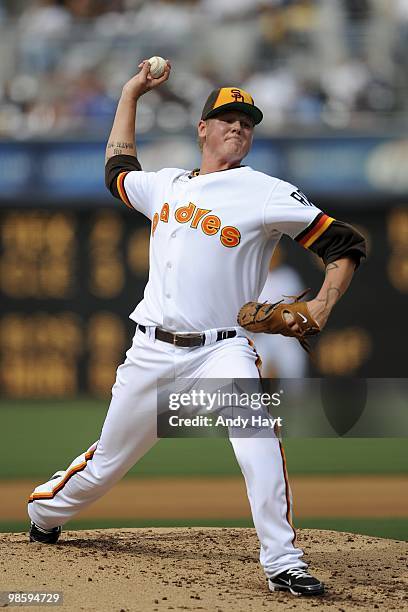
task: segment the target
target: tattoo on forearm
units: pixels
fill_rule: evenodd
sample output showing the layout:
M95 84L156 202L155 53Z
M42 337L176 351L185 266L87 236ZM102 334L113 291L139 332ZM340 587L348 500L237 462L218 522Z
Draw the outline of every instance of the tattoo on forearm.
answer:
M328 264L326 268L326 274L332 270L334 269L338 269L339 267L335 262Z
M335 299L337 295L337 300L340 296L341 298L341 292L339 288L334 286L333 286L329 288L327 292L327 297L329 298L330 295Z
M337 287L332 286L327 289L327 291L325 297L320 298L316 298L316 301L323 303L324 303L325 307L329 306L330 305L334 305L342 295L340 289Z
M115 155L119 155L124 153L127 151L135 151L135 144L131 142L108 142L106 149L110 152L113 148L113 154Z
M117 142L116 145L116 147L123 149L133 149L134 147L134 143L132 142Z

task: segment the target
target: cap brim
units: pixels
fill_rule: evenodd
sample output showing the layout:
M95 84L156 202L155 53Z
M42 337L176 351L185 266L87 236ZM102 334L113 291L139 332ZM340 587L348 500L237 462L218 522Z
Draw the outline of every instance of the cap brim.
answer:
M211 110L207 113L203 119L208 119L227 111L239 111L244 113L250 116L253 120L255 125L259 124L263 118L263 114L259 108L253 105L242 102L230 102L230 103L219 106L216 108Z

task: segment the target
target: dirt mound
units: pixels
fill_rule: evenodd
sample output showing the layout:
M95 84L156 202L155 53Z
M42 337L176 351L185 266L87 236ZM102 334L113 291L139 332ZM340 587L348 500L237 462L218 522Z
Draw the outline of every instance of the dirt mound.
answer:
M56 609L142 612L176 610L199 610L211 612L244 612L292 609L304 610L319 609L343 610L360 609L408 610L408 543L332 531L298 530L298 540L311 564L310 570L325 582L328 594L320 598L296 598L286 593L269 593L258 559L258 541L254 529L206 528L151 528L65 532L56 547L28 543L26 534L0 534L0 590L63 591L64 605ZM31 610L45 610L36 606Z

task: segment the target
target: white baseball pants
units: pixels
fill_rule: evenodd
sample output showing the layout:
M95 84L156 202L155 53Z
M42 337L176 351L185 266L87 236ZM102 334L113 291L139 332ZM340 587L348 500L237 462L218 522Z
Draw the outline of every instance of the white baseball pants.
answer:
M181 348L153 339L137 330L125 361L118 369L116 380L112 390L112 398L99 441L92 445L88 451L75 459L61 477L38 486L30 496L28 511L30 517L38 526L47 529L66 523L82 510L109 490L157 442L157 378L258 378L259 374L255 362L258 357L246 338L239 337L196 348ZM271 577L291 567L307 568L306 563L301 558L304 552L295 545L295 533L291 523L291 498L282 448L278 438L254 437L248 438L231 438L230 441L245 479L253 520L261 545L260 560L267 576Z

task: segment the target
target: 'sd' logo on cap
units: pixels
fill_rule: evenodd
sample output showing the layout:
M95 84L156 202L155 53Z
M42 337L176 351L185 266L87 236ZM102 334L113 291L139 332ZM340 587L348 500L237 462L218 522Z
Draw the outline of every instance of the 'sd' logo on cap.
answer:
M231 94L235 102L245 102L245 99L240 89L231 89Z

